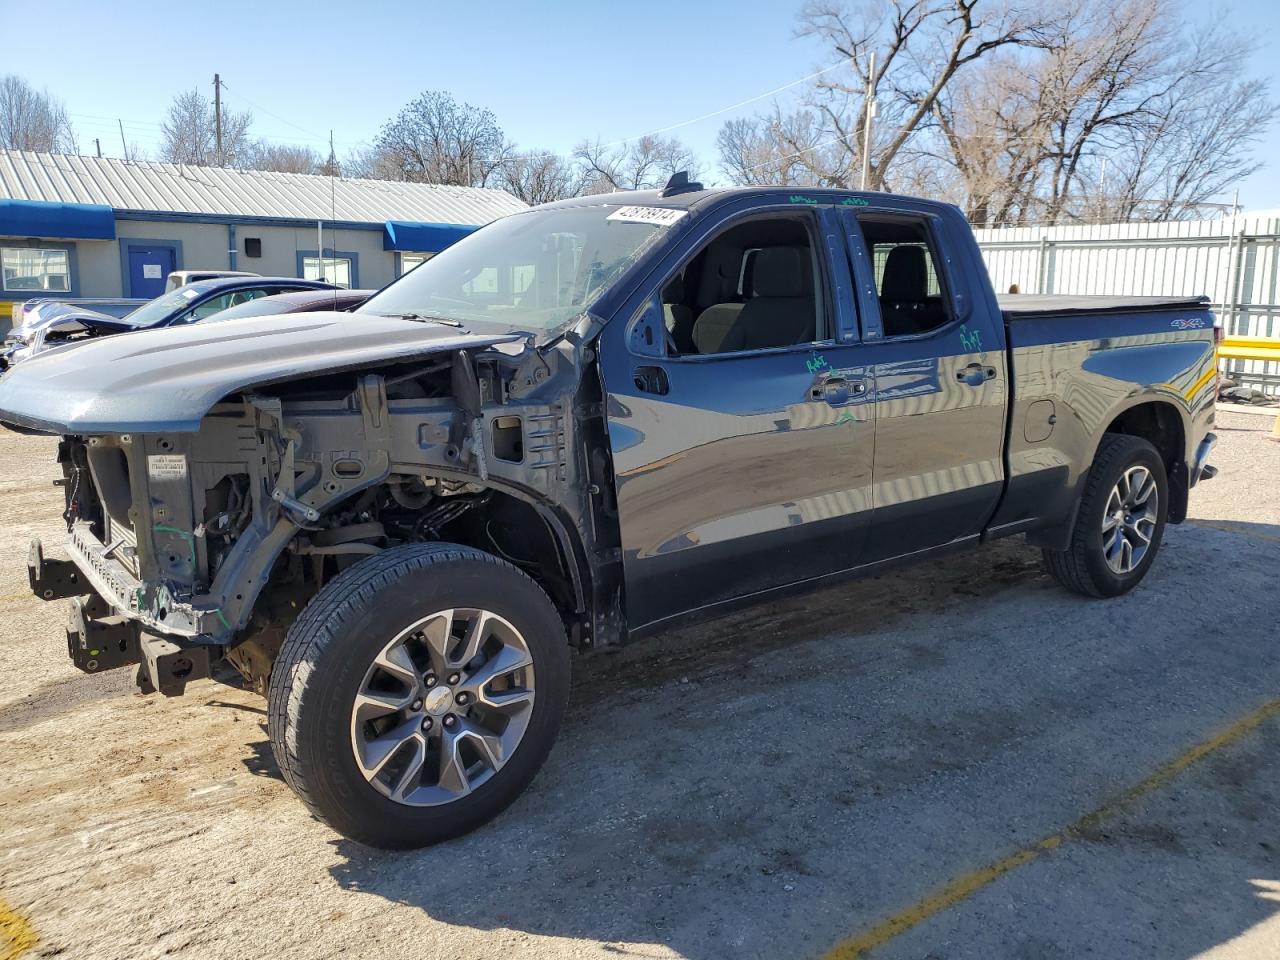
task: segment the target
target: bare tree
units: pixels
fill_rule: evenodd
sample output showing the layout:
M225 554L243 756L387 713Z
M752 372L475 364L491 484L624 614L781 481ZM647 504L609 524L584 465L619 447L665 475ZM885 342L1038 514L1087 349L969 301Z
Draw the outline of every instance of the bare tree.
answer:
M851 64L851 79L825 74L817 80L809 104L820 115L827 145L835 148L831 154L813 153L814 172L822 182L838 186L853 186L851 172L861 168L861 133L870 102L867 96L867 78L878 113L870 154L870 189L882 189L900 152L928 119L940 94L964 68L1004 48L1029 43L1037 37L1044 21L1036 0L892 0L853 12L836 0L813 0L801 12L798 36L813 39Z
M1125 122L1104 128L1091 157L1082 166L1082 194L1090 183L1108 215L1124 218L1170 219L1203 216L1202 204L1261 167L1252 150L1276 118L1277 108L1265 83L1241 76L1240 64L1253 48L1252 43L1213 26L1190 37L1169 35L1151 57L1153 77L1140 87L1136 111ZM1102 176L1102 157L1107 159L1105 182ZM1169 4L1150 0L1155 6L1164 7Z
M289 144L275 143L265 140L259 140L251 146L247 167L251 169L289 173L310 174L321 172L326 165L317 151L308 146Z
M771 185L822 186L825 178L816 171L823 169L843 183L849 176L847 153L823 142L825 134L820 121L812 110L801 110L785 115L776 106L773 115L737 119L725 123L716 138L721 170L733 183L751 185Z
M384 125L375 142L370 164L371 172L392 179L469 186L486 186L500 177L502 166L510 150L492 112L457 101L447 92L426 91L406 105L394 119Z
M50 153L76 153L78 145L64 105L45 91L37 91L21 78L15 75L0 76L0 148Z
M855 65L851 81L824 74L801 109L727 123L719 135L721 167L732 180L854 187L858 179L870 52L876 51L874 86L879 109L871 151L871 186L939 196L962 204L975 224L1067 222L1099 218L1171 218L1197 215L1206 200L1258 168L1251 150L1277 113L1265 84L1240 76L1241 57L1250 46L1216 28L1187 30L1178 0L1078 0L1068 5L1046 5L1040 0L896 0L856 12L821 0L803 9L799 33L846 57Z
M582 168L570 159L557 154L543 151L519 152L510 157L502 168L502 175L498 185L521 200L532 205L550 202L580 195L586 186L586 180Z
M1198 205L1258 167L1248 150L1273 119L1276 109L1262 84L1239 78L1239 59L1249 46L1213 27L1193 33L1180 29L1176 0L1083 0L1065 11L1034 47L1033 56L985 65L952 102L940 103L935 115L966 188L965 204L975 222L1068 222L1084 219L1165 219L1199 215Z
M222 134L222 153L218 153L214 104L196 88L175 96L161 125L160 157L163 161L200 166L246 166L251 162L254 146L247 135L253 118L250 112L237 113L224 110L221 118Z
M574 156L582 168L585 179L583 193L596 194L624 190L649 189L661 186L676 172L687 170L692 178L698 175L698 162L693 152L676 138L649 135L622 145L612 147L595 142L582 141L575 150Z

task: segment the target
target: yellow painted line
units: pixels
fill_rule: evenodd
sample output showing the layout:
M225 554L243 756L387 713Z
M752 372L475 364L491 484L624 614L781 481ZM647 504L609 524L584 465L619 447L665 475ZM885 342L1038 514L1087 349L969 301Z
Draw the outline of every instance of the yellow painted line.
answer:
M4 901L0 899L0 960L14 960L35 947L39 941L38 935L26 919L7 905Z
M1235 521L1220 521L1201 519L1190 519L1185 522L1192 526L1213 529L1238 535L1258 541L1280 543L1280 535L1264 533L1250 529Z
M1239 739L1270 718L1280 715L1280 698L1263 705L1212 738L1201 743L1160 767L1149 776L1070 825L991 864L960 876L916 903L870 928L838 943L824 955L824 960L854 960L879 947L937 914L965 900L992 882L1071 840L1079 839L1121 811L1125 806L1163 786L1213 752Z

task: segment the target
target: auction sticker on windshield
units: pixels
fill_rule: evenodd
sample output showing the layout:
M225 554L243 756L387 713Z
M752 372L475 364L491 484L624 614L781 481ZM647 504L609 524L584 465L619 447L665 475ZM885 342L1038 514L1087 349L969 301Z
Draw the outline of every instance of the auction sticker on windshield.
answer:
M687 210L669 208L636 206L624 206L607 216L606 220L623 222L644 223L660 226L671 226L687 215Z

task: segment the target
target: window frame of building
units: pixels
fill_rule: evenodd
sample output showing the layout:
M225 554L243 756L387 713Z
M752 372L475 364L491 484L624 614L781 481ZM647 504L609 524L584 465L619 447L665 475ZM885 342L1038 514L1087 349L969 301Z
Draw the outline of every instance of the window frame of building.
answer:
M0 239L0 299L24 301L32 298L54 297L63 298L79 296L78 267L75 244L41 240L36 242L11 239ZM3 266L5 255L10 251L37 251L43 253L57 252L65 254L66 262L67 289L63 290L36 288L10 288Z
M397 278L403 276L435 256L435 252L399 252L397 256Z
M316 276L308 277L306 271L308 259L318 268L321 266L320 261L326 263L346 261L347 265L349 283L345 285L347 289L359 289L359 257L357 252L353 251L335 250L331 248L326 248L321 252L314 250L297 250L297 276L301 279L319 280L319 269Z

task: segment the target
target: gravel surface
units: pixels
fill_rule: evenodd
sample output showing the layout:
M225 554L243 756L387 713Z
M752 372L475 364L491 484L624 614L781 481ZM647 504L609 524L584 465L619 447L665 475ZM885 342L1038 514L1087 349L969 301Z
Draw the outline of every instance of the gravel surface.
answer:
M358 847L311 820L281 781L267 745L261 699L204 681L176 700L136 695L130 671L84 677L66 660L61 604L43 604L26 593L25 554L32 535L58 540L60 500L49 440L0 433L0 957L22 920L39 939L30 956L81 958L384 958L813 957L896 916L928 917L878 938L874 957L1275 957L1280 955L1280 718L1269 716L1127 802L1112 801L1169 762L1280 696L1276 622L1280 621L1280 450L1264 417L1222 414L1216 478L1193 491L1191 522L1170 530L1150 577L1133 595L1097 602L1066 595L1040 573L1037 555L1018 539L793 600L575 662L574 703L552 758L529 792L498 820L466 838L424 851L391 855ZM947 908L928 907L935 892L969 875L982 880ZM1099 809L1099 818L1022 862L1016 855ZM1016 867L981 873L1013 855Z

